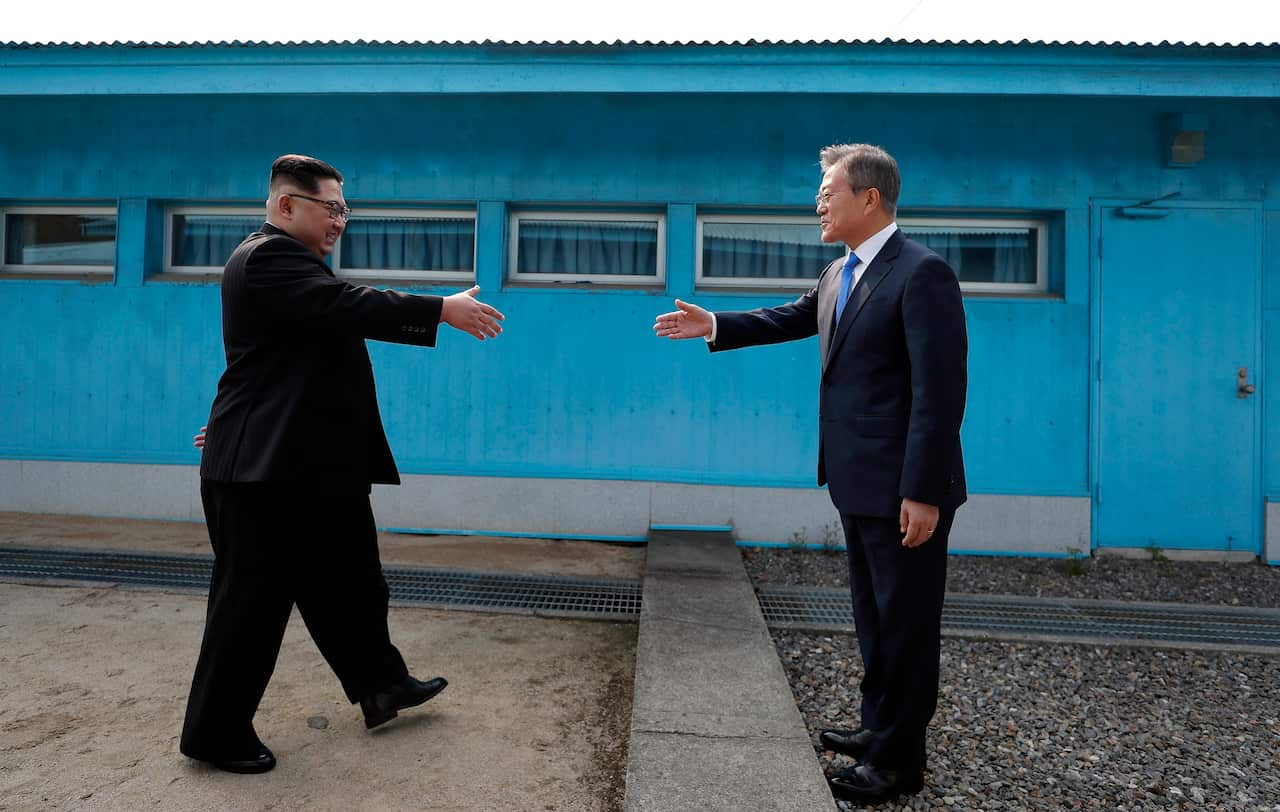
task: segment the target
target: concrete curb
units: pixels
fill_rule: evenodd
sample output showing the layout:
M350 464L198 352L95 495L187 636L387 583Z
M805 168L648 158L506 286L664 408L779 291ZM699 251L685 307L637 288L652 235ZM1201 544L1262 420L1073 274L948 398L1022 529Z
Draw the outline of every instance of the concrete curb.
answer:
M649 542L637 652L625 805L627 812L685 810L831 810L834 803L732 537L729 533L667 532L653 532Z

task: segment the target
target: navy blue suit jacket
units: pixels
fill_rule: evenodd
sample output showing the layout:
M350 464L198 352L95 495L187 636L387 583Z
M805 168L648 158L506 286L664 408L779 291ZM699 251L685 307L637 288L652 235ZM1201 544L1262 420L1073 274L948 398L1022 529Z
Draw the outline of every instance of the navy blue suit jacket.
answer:
M818 485L827 484L833 503L841 513L897 518L904 497L952 511L967 499L960 435L967 388L967 334L961 293L956 275L941 257L896 231L868 267L852 292L839 324L832 328L843 258L837 259L822 272L815 287L791 304L745 312L717 312L717 337L710 350L719 351L804 338L817 334L822 360Z

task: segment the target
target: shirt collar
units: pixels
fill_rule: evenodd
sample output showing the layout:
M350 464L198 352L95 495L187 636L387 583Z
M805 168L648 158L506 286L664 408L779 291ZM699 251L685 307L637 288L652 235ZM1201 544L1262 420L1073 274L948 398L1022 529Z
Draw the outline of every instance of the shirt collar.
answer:
M896 221L889 224L858 245L852 252L858 256L860 265L869 265L875 258L897 229Z

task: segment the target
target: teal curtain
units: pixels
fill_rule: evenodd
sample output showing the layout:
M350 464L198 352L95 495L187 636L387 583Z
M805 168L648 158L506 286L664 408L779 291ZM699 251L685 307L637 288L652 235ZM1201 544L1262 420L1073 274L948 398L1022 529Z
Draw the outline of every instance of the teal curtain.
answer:
M340 267L349 270L374 270L471 271L474 267L475 223L471 218L383 218L363 216L350 221L342 238Z
M1036 280L1036 250L1034 232L1030 229L1020 232L983 232L947 231L941 228L916 231L908 226L902 230L909 237L925 245L945 259L962 282L988 282L1034 284Z
M657 224L653 222L545 220L520 220L518 233L517 264L519 272L535 274L584 274L630 276L657 276Z
M222 267L235 249L247 236L260 228L264 218L251 216L211 215L194 215L175 215L173 221L171 265L177 266Z

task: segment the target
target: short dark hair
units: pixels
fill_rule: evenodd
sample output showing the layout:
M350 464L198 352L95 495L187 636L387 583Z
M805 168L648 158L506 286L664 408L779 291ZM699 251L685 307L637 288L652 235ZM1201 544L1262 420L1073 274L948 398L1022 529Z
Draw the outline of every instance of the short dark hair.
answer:
M820 153L820 164L824 172L837 165L842 164L851 189L875 188L880 192L881 208L892 216L896 214L896 207L900 191L901 182L897 162L888 152L877 146L866 144L838 144L825 147Z
M319 190L320 179L328 178L343 183L343 176L336 168L324 161L308 156L296 154L287 154L279 157L272 163L269 186L273 191L282 182L289 182L308 192L314 193Z

